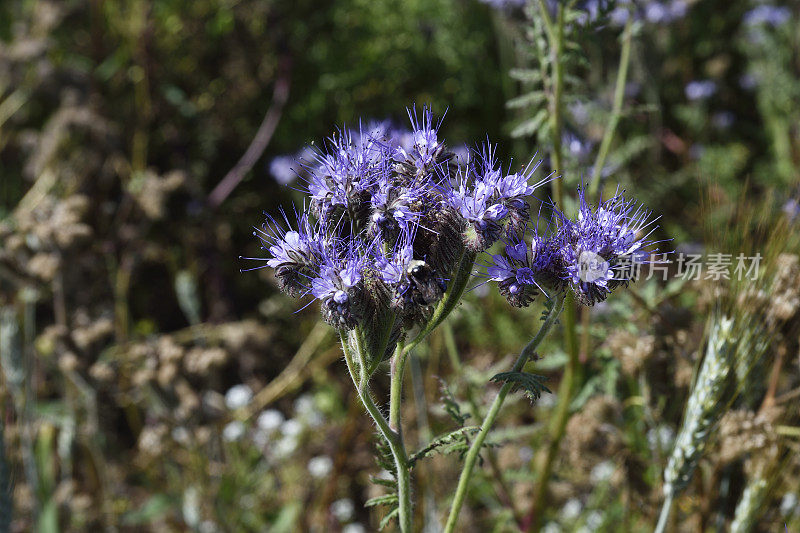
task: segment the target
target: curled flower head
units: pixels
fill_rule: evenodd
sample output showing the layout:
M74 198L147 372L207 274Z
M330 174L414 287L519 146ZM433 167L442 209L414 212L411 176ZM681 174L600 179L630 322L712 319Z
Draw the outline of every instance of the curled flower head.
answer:
M648 239L653 229L647 230L653 223L650 212L628 200L620 192L594 209L586 201L584 189L578 189L579 213L576 221L569 221L559 213L562 224L560 231L563 243L562 256L565 266L564 278L569 284L579 302L589 306L604 300L613 289L620 285L626 285L635 279L641 264L645 263L650 253L647 249L654 243Z
M650 254L649 247L656 243L648 239L653 221L649 212L618 194L593 209L586 200L584 189L578 189L579 211L576 220L571 220L555 208L547 231L543 234L534 231L529 245L523 237L507 240L503 254L493 255L486 272L487 279L497 282L500 293L514 306L523 307L529 305L538 292L550 293L570 289L581 304L589 306L603 300L617 287L635 280L641 264L646 263Z
M562 290L561 273L563 269L560 254L560 242L558 237L543 237L537 231L533 231L531 240L528 244L522 235L506 243L503 254L492 255L492 261L487 267L487 276L489 280L498 282L498 289L511 305L518 307L527 307L540 292L550 295L553 291Z
M327 152L316 152L308 168L307 188L315 214L320 218L329 218L338 211L360 212L369 198L369 191L375 186L378 170L375 165L381 161L381 145L368 134L360 132L356 135L346 130L340 130L327 142Z
M425 312L426 308L436 303L442 296L446 288L446 282L437 273L434 268L423 259L415 258L414 243L415 229L403 231L394 249L387 255L379 254L375 264L378 273L382 281L393 291L393 305L404 315L412 320L420 318L419 314Z
M317 276L311 280L311 294L320 301L323 317L332 326L342 329L354 329L362 315L363 299L362 273L369 257L352 245L344 251L337 253L328 253L319 269Z
M457 174L455 181L446 191L446 199L450 206L461 215L467 223L467 230L464 235L467 248L476 252L484 250L502 237L504 230L511 235L521 235L529 219L529 207L527 199L539 185L545 184L547 179L531 184L530 179L538 167L538 163L529 165L520 172L504 172L495 158L494 148L487 144L475 163Z
M286 229L274 219L270 217L262 226L254 231L254 235L262 242L262 249L268 250L270 257L266 259L266 265L274 269L279 288L291 296L295 297L303 295L308 292L307 284L309 279L316 274L323 259L325 235L326 232L322 224L312 224L307 214L297 215L297 229ZM291 226L284 212L283 216L286 227Z

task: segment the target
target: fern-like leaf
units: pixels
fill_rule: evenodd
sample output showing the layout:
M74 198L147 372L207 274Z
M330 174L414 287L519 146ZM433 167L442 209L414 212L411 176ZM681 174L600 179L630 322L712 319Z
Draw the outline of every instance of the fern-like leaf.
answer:
M399 508L394 508L391 512L386 515L381 521L379 525L379 530L383 530L389 523L393 519L399 514Z
M433 439L428 445L411 456L409 460L411 468L420 460L435 454L447 455L453 453L462 453L469 449L469 444L468 436L476 433L480 431L480 427L476 426L467 426L439 436Z
M459 426L464 426L466 420L470 417L470 413L463 413L460 406L444 380L439 377L440 385L441 397L445 410Z
M396 494L388 494L386 495L378 496L370 499L365 502L365 507L381 506L384 505L397 506L398 502L398 498Z
M514 392L521 389L528 398L532 401L540 399L542 392L552 392L543 384L548 378L540 375L523 372L503 372L492 377L490 381L508 383L512 385L511 391Z

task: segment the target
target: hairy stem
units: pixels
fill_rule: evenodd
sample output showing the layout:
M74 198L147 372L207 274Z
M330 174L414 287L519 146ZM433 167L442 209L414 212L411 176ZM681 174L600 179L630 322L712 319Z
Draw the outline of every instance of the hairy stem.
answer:
M551 43L551 50L554 57L552 61L553 69L553 92L551 102L550 126L553 145L552 162L553 170L557 172L563 170L562 138L563 122L563 101L564 67L561 57L564 44L564 8L559 2L557 18L557 25L553 31ZM562 179L553 180L556 206L563 211L564 207L563 196L563 186Z
M570 414L569 407L574 389L579 381L579 349L576 331L576 312L574 296L568 292L564 299L564 337L568 361L558 394L558 405L555 418L550 423L550 444L537 458L538 476L533 495L533 502L528 523L528 529L535 529L544 500L546 486L549 480L553 460L560 444ZM563 168L563 157L561 140L563 127L563 105L564 65L561 59L564 47L564 7L559 4L555 26L546 14L545 19L550 47L553 67L554 86L551 103L550 131L553 143L552 165L555 172ZM561 180L554 180L554 200L557 208L563 211L565 207ZM546 12L546 5L542 2L542 11Z
M369 377L365 371L362 363L370 358L362 352L363 344L357 331L346 333L340 332L341 342L348 370L362 404L375 422L381 434L387 442L395 462L398 488L399 513L398 517L400 528L403 533L411 532L413 520L410 483L410 467L408 458L400 432L392 428L371 397L368 384ZM353 344L356 349L360 368L356 368L356 361L353 355ZM392 388L394 389L395 376L393 376ZM399 418L399 399L397 410Z
M445 533L450 533L454 531L463 502L467 493L469 482L483 444L497 417L506 397L511 390L512 384L507 383L502 386L484 419L479 432L466 455L464 466L460 476L458 485L445 528ZM536 349L555 323L562 310L564 301L560 295L556 295L551 309L546 319L536 335L523 349L512 367L511 371L519 372L528 361Z
M396 348L391 360L390 377L390 402L389 423L390 427L400 435L402 435L402 428L400 423L403 379L406 362L409 352L403 351L404 344L402 341L397 343Z

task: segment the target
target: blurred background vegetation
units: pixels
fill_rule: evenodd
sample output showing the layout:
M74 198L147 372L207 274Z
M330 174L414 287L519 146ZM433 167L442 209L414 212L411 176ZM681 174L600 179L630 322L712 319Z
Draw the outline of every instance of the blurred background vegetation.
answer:
M249 265L237 256L260 254L251 232L266 213L303 201L287 168L305 144L318 144L337 126L382 119L405 125L405 106L429 103L444 120L440 133L453 148L489 138L517 162L549 155L553 139L530 125L530 110L517 99L531 89L520 72L538 65L535 22L520 2L342 0L338 1L202 0L5 0L0 12L0 531L237 531L376 530L382 511L362 504L376 494L373 429L348 384L338 345L312 305L304 310L279 294L268 271L238 273ZM617 131L600 174L609 193L619 184L660 216L658 235L676 252L764 254L765 293L785 309L765 351L751 384L761 395L731 406L739 417L723 425L679 507L679 531L726 528L748 483L749 460L778 445L780 466L754 524L761 530L800 530L798 440L798 230L800 165L800 11L795 3L676 1L617 3L634 17L629 71ZM725 280L683 281L672 266L669 281L647 280L593 310L583 334L583 379L554 469L544 527L548 531L649 531L659 513L662 474L704 344L707 317L716 309L742 307L741 290ZM494 389L487 382L532 335L541 309L515 310L486 286L471 291L459 311L413 358L407 406L411 438L423 442L448 425L439 400L445 389L466 405L482 405ZM589 178L612 107L624 21L576 25L565 122L563 184L568 192ZM545 398L534 407L522 398L505 412L492 457L477 480L462 518L464 531L517 531L532 495L532 452L541 446L552 402ZM416 502L431 532L445 509L460 466L448 455L415 470ZM554 336L535 368L557 382L566 356ZM731 451L725 443L760 441ZM782 412L764 417L764 401ZM782 435L763 443L756 436Z

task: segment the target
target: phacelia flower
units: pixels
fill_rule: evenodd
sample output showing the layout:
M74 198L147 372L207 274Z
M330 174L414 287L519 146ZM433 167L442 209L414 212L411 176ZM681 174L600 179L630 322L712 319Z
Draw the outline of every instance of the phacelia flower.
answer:
M271 256L266 259L266 265L274 269L279 288L291 296L296 297L308 294L308 280L314 276L323 260L324 244L327 238L324 225L318 224L313 224L306 214L297 215L297 229L286 229L274 219L269 216L265 223L254 231L254 235L261 241L263 250L267 250ZM287 227L290 225L284 212L283 216Z
M652 233L650 213L618 194L593 209L586 200L584 189L578 189L579 210L577 220L571 220L554 208L549 227L544 234L534 232L529 244L521 237L507 241L503 254L493 255L486 272L487 279L497 282L500 293L514 306L523 307L528 306L540 291L550 296L556 291L571 290L579 303L589 306L604 300L610 292L620 285L626 285L635 279L642 264L647 263L650 253L649 248L655 243L647 238Z
M424 208L425 189L421 186L405 186L394 184L391 175L387 169L380 179L371 197L370 233L375 234L380 234L385 242L390 242L398 238L402 230L408 230L418 222Z
M791 11L788 7L782 6L776 6L763 4L755 7L746 13L743 18L744 25L751 27L761 25L766 25L776 27L786 23L791 17Z
M307 169L309 174L307 188L311 201L312 208L318 218L331 218L336 212L360 213L369 200L369 192L378 180L376 164L381 160L381 145L366 134L355 136L350 131L340 130L337 135L330 137L328 144L328 152L320 152L316 154L311 165Z
M421 115L410 109L411 131L396 128L387 122L370 124L357 130L340 129L322 147L303 154L300 176L305 182L310 204L308 212L296 215L297 225L279 224L271 217L256 233L268 255L264 265L274 269L279 289L294 297L310 295L319 301L324 319L338 329L352 329L359 325L383 331L391 330L390 340L395 343L400 333L399 325L422 321L446 290L448 281L463 254L462 236L464 221L448 203L441 183L443 174L458 165L439 134L441 122L435 120L430 109L424 106Z
M549 297L553 292L562 290L563 262L560 255L561 245L558 234L547 237L540 235L537 231L533 231L530 243L521 235L507 242L503 254L492 255L492 261L487 267L487 276L489 280L498 282L499 291L514 307L527 307L541 291Z
M395 161L394 167L398 174L406 177L407 183L414 183L421 179L426 180L430 179L431 172L445 164L454 156L447 151L443 142L439 141L438 132L441 125L441 121L434 123L433 115L430 107L423 107L422 116L418 117L415 108L407 110L412 127L410 135L411 147L407 142L401 143L395 149L394 157Z
M323 318L334 327L341 329L354 329L362 315L364 300L361 288L362 272L366 265L367 256L352 247L339 258L336 253L328 255L319 269L318 275L311 280L311 294L320 301Z
M685 90L686 97L690 100L694 101L701 100L705 100L716 94L717 86L715 82L711 80L699 80L697 81L692 81L686 85Z
M380 358L391 354L404 331L416 324L424 324L450 288L468 280L475 256L499 240L505 244L503 253L492 255L485 274L513 306L528 306L539 292L549 297L568 289L574 293L578 301L588 306L605 299L613 289L635 279L635 271L628 266L648 260L650 214L618 194L593 209L579 189L579 214L573 221L554 207L546 228L531 224L529 203L536 189L550 180L550 176L536 182L532 178L539 164L533 162L518 170L500 165L493 146L487 144L467 157L456 158L446 147L430 108L424 107L420 116L410 108L411 129L407 131L384 122L353 130L340 129L322 148L302 151L300 176L310 198L308 211L295 214L296 224L291 224L284 213L281 224L271 217L255 232L268 256L259 260L274 270L279 289L294 297L310 296L319 301L323 319L339 330L359 329L362 339Z
M492 145L486 145L475 163L457 174L455 181L446 191L446 197L450 206L463 217L467 224L465 235L465 243L467 248L475 252L483 251L503 236L503 229L510 234L518 234L523 230L529 218L529 207L527 199L537 187L547 182L547 178L531 185L530 178L539 166L539 162L530 164L519 172L504 172L497 162ZM448 185L450 180L444 180Z
M656 243L648 239L653 230L648 228L653 224L650 213L631 201L625 199L620 192L594 209L588 203L581 187L578 191L579 207L577 221L569 221L560 212L556 218L560 225L559 234L562 248L561 255L565 268L563 276L579 302L585 305L591 305L604 300L611 291L618 286L627 284L635 279L642 264L647 262L650 254L649 247Z
M396 246L389 256L379 255L376 262L376 268L381 279L393 292L393 305L404 315L412 314L416 311L423 314L428 307L436 303L442 296L446 288L446 281L438 276L434 268L423 259L415 258L414 243L414 229L403 232ZM411 318L421 318L419 315Z

